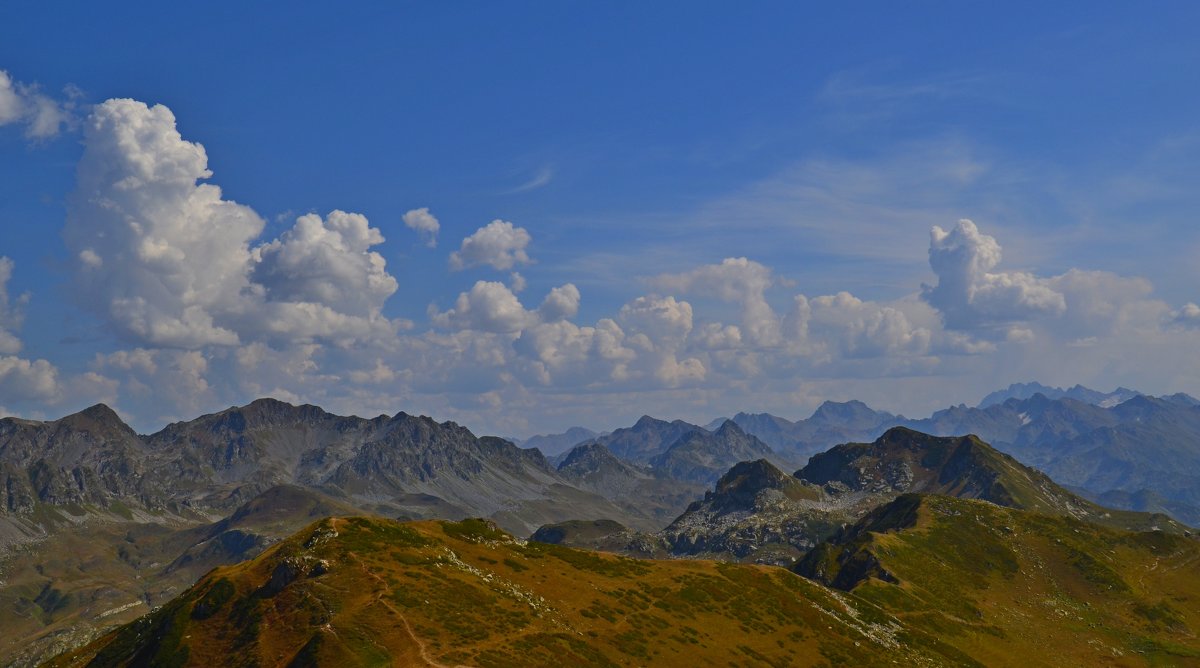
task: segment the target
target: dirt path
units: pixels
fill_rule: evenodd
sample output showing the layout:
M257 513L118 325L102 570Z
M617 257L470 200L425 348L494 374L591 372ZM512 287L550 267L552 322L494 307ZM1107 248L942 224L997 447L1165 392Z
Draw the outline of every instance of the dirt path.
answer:
M471 668L463 665L453 666L440 663L429 653L427 645L416 633L404 614L387 600L385 596L391 593L391 587L384 579L372 571L357 555L350 553L351 557L366 576L379 583L382 589L375 595L374 600L396 616L403 624L409 636L417 647L420 659L432 668Z

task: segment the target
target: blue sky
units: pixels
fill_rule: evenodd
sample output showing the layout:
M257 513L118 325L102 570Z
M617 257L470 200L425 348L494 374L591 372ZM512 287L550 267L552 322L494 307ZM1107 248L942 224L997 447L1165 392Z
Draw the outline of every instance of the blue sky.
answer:
M0 407L7 413L50 418L103 399L144 430L268 393L351 413L421 411L487 432L521 435L578 424L611 429L646 412L697 420L747 409L803 417L822 399L861 398L881 408L919 414L1021 380L1200 393L1193 355L1198 338L1200 211L1200 49L1193 31L1200 13L1191 3L1102 3L1049 9L1038 3L879 3L832 9L792 3L693 3L474 3L329 9L320 3L224 4L201 11L127 2L121 10L48 1L0 7L0 66L9 82L0 100L0 256L9 258L0 326ZM187 154L189 142L204 146L206 162L186 166L249 212L230 223L231 204L197 209L190 182L140 182L135 196L103 167ZM435 247L404 223L406 213L424 207L439 221ZM109 142L134 126L152 130L134 146ZM105 101L123 97L142 104L120 108Z

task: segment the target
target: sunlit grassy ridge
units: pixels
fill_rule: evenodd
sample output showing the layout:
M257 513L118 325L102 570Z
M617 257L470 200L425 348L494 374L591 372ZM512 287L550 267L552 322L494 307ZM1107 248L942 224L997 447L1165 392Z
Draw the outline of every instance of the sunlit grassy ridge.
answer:
M960 665L968 659L923 631L911 629L873 605L836 592L779 568L696 561L643 561L551 545L521 542L481 521L400 523L374 519L351 518L322 520L250 562L214 570L174 602L76 652L51 662L60 666L97 665L467 665L490 666L583 665L873 665L897 660L902 665Z
M914 626L938 633L945 641L988 665L1088 666L1093 665L1200 665L1200 544L1193 538L1159 531L1134 533L1102 527L1069 517L1044 515L973 500L936 496L903 495L811 552L795 570L879 605Z

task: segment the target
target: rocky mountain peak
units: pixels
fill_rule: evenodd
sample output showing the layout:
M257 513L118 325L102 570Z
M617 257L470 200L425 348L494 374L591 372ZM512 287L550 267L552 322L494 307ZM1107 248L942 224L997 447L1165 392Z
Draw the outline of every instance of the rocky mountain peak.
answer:
M873 410L863 402L856 400L852 400L844 402L827 401L827 400L817 408L812 417L827 420L832 420L845 419L848 417L860 415L864 413L874 414Z
M645 430L668 424L667 422L647 415L642 415L635 423L632 428L636 430Z
M57 420L60 425L69 426L73 428L94 431L98 430L103 431L113 430L131 435L135 435L133 431L119 416L113 409L103 403L98 403L79 412Z
M747 432L743 431L733 420L726 419L714 433L717 437L726 438L734 436L745 436Z
M767 488L780 489L794 479L766 459L741 462L735 465L718 480L715 486L715 495L747 495L752 497L760 491Z
M597 442L589 442L577 446L569 451L558 467L559 472L577 472L594 471L604 468L615 468L624 469L629 468L616 457L603 445Z

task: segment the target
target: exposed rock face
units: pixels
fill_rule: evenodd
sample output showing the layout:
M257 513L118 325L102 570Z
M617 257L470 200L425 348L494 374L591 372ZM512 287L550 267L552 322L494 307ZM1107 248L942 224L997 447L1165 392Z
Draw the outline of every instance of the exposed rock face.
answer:
M369 419L332 415L313 405L298 406L262 398L250 404L169 426L151 436L138 436L110 409L101 405L52 422L0 419L0 489L4 494L0 517L9 529L0 532L0 541L39 533L46 528L32 518L36 506L70 509L77 514L112 508L117 513L163 513L194 519L228 513L240 504L278 485L297 485L345 498L362 509L404 516L496 515L507 527L521 531L532 529L548 517L609 516L651 523L650 517L630 513L595 495L569 488L569 481L557 473L538 450L522 450L504 439L476 436L460 425L401 413Z
M98 404L76 414L51 422L40 422L9 418L0 419L0 488L5 496L0 511L7 513L30 513L37 502L58 506L89 504L107 507L112 498L128 498L152 507L161 506L164 482L147 475L147 450L144 442L107 406Z

